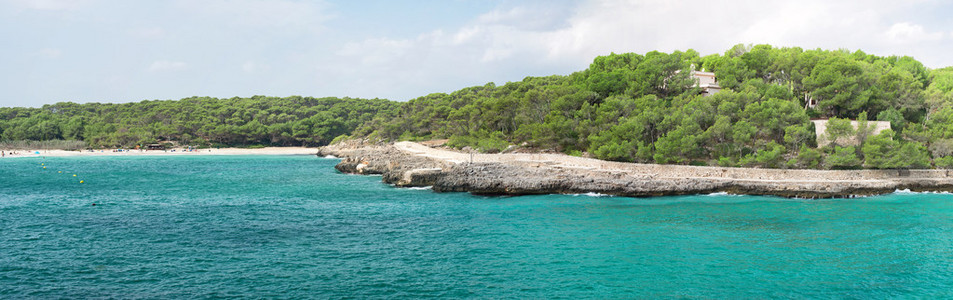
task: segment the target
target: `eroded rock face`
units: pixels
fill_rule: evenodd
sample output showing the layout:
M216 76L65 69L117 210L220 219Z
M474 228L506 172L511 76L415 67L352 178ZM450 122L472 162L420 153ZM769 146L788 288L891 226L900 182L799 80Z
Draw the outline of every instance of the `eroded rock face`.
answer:
M450 167L451 163L430 158L407 154L389 145L382 146L336 147L331 146L321 148L318 153L319 156L332 155L343 159L334 167L343 173L368 175L375 174L381 174L384 182L406 187L417 186L429 186L444 174L443 170Z
M672 166L659 173L660 166L647 166L645 172L566 167L548 163L511 161L505 162L455 163L401 151L391 145L353 145L321 148L320 156L333 155L343 159L335 168L344 173L363 174L382 174L384 182L404 187L418 187L431 186L435 192L466 192L489 195L570 194L595 192L603 194L634 197L714 193L719 192L754 195L773 195L786 197L817 198L846 197L889 193L899 189L909 189L915 191L953 191L953 181L948 172L933 170L913 171L912 175L893 175L892 171L825 171L825 175L843 180L817 180L807 177L799 181L795 170L764 170L750 169L747 176L729 174L741 170L714 168L700 172L696 167ZM682 173L693 177L677 177Z

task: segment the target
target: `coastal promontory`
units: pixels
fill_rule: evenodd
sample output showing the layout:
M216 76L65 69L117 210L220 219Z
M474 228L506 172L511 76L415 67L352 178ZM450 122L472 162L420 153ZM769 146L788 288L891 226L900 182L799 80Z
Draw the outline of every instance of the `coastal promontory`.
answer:
M343 159L335 168L345 173L364 174L382 174L384 182L403 187L430 187L437 192L466 192L489 195L569 194L590 193L633 197L696 194L724 192L734 194L765 195L804 198L825 198L883 194L905 189L916 191L953 191L953 174L948 170L800 170L662 165L614 162L557 154L512 153L498 154L485 154L469 153L410 142L371 144L352 141L320 148L319 156L332 155Z

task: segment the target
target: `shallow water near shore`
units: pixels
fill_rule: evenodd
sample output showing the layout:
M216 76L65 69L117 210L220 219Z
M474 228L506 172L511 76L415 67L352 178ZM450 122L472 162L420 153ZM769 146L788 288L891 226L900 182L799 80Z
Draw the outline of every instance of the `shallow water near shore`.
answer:
M953 297L953 194L902 193L854 199L795 200L772 197L713 195L647 198L603 197L599 194L510 197L483 197L460 193L438 194L427 190L399 189L380 183L380 177L340 174L332 168L339 160L307 156L199 156L193 157L75 157L0 159L0 298L208 298L212 297L297 298L413 298L432 296L455 298L629 298L633 297L752 298L776 297L817 298Z

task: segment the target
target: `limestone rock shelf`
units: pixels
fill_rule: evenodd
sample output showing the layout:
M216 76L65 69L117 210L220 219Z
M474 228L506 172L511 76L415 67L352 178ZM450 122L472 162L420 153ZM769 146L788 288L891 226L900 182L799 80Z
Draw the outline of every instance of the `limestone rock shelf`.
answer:
M384 182L403 187L420 187L431 186L435 192L466 192L489 195L568 194L595 192L603 194L634 197L697 194L724 192L733 194L764 195L804 198L825 198L883 194L905 189L916 191L953 191L953 174L948 170L791 170L660 165L611 162L554 154L474 154L428 147L417 143L403 142L392 144L369 144L352 141L320 148L318 156L334 155L343 159L335 168L344 173L363 174L382 174Z

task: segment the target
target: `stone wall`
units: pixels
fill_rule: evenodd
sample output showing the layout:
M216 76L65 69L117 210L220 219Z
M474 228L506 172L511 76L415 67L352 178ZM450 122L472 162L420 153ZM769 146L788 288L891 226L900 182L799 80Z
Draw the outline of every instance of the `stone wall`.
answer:
M818 147L823 147L831 143L830 142L825 133L828 120L812 120L815 126L815 131ZM868 126L872 126L874 129L870 135L876 135L886 129L892 129L889 121L868 121ZM860 142L854 137L850 137L843 141L837 141L842 146L857 146ZM850 121L856 132L858 126L858 121Z

